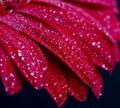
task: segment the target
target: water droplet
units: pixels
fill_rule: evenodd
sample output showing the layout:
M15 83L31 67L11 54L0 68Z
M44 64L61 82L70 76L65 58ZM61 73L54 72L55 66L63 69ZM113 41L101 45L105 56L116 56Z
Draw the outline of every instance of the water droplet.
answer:
M22 55L22 51L20 50L18 50L18 56L21 57Z
M43 71L46 71L48 69L46 65L45 67L42 68Z
M94 42L92 42L92 46L95 46L97 44Z

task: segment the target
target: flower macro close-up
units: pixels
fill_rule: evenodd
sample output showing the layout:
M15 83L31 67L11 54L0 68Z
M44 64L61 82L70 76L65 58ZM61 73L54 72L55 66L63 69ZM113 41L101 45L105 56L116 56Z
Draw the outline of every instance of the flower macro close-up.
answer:
M0 103L2 103L1 108L27 108L60 108L58 107L67 108L85 108L89 106L91 108L113 108L113 106L120 104L118 100L119 100L120 82L119 78L120 74L118 74L120 71L120 32L119 5L118 7L120 1L112 0L0 0Z

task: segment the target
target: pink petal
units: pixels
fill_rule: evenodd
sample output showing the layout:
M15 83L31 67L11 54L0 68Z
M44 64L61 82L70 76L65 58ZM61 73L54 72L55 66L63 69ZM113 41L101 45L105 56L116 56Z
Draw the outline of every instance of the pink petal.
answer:
M96 20L97 20L102 24L104 25L104 28L106 28L108 32L106 32L108 36L109 34L109 33L113 35L113 36L116 40L120 40L119 33L120 35L120 23L116 16L113 12L109 11L109 9L99 8L95 7L97 8L90 8L89 6L89 8L82 6L80 6L81 8L85 10L90 14L96 18Z
M81 5L81 3L85 3L85 5L86 7L90 5L91 5L98 6L96 7L102 6L104 8L110 8L108 9L112 11L117 14L118 14L117 1L115 0L71 0L75 2L80 2ZM92 6L92 7L93 7L94 6Z
M118 63L120 59L120 52L117 44L114 44L112 50L114 54L114 58Z
M1 54L0 59L0 75L2 79L3 85L4 83L5 91L10 95L17 93L19 91L20 91L21 88L23 84L23 80L22 76L20 76L18 72L19 72L15 67L9 58L6 54L1 46L0 47L0 56Z
M22 73L26 78L36 89L40 89L43 85L45 80L44 78L45 72L46 74L47 67L45 59L39 47L32 41L24 35L19 33L20 32L15 31L9 27L2 24L0 24L1 37L0 40L3 47L4 47L8 54L17 66ZM7 32L6 30L7 28ZM41 77L42 76L44 77Z
M47 60L48 66L48 73L46 77L48 82L47 82L45 87L55 100L59 99L60 100L62 101L60 102L55 102L59 105L62 105L64 102L66 98L66 95L67 91L72 95L78 100L80 101L84 101L86 99L87 93L88 90L86 85L82 83L78 77L74 75L72 71L64 66L63 65L56 57L49 52L45 52L47 51L45 50L43 51ZM66 82L67 80L67 84Z
M85 44L87 43L87 46L90 46L93 51L97 51L94 56L94 53L90 54L95 57L94 58L92 57L94 60L95 58L94 62L98 63L96 64L108 70L112 70L110 69L113 68L114 64L114 61L112 57L112 53L109 48L111 47L109 42L102 35L99 31L92 26L91 26L86 22L77 18L71 14L70 14L65 11L60 10L55 8L43 6L39 6L39 7L36 5L31 5L25 8L20 11L24 13L30 14L35 17L39 18L39 19L44 21L48 23L50 25L52 25L57 29L62 32L67 33L65 34L69 35L78 40L78 42L82 42L81 41ZM100 62L96 62L99 59L97 58L95 59L97 53L100 60L102 58L104 59L109 63L107 64L102 62L104 61L102 59L100 64ZM91 44L96 43L96 45L94 46ZM53 12L55 9L55 13ZM72 36L73 34L76 36ZM51 11L51 12L49 11L50 9ZM62 14L60 13L61 11L62 13ZM74 28L74 29L71 28L75 27ZM111 57L108 56L111 55ZM110 65L111 66L107 65L110 64ZM100 43L99 45L97 44ZM90 48L85 48L88 49ZM103 64L105 65L104 67ZM89 37L88 35L89 33ZM39 10L41 11L38 11ZM101 44L102 43L104 44Z
M40 89L44 84L46 89L50 94L58 105L61 106L65 102L66 98L67 91L72 95L79 101L85 101L87 94L87 85L91 88L94 94L98 99L101 94L102 90L102 78L101 74L97 71L95 64L109 71L112 70L116 61L119 61L119 51L117 41L120 40L119 33L120 35L120 24L118 20L115 15L117 12L116 2L112 0L70 0L31 0L31 2L22 8L18 9L15 9L22 6L29 0L21 0L21 4L10 4L14 9L10 11L6 11L6 14L0 16L0 45L1 43L0 52L3 58L1 59L6 58L4 63L0 61L1 70L0 74L5 88L9 95L19 91L20 87L22 84L22 77L17 75L16 71L20 70L22 74L36 89ZM41 50L41 46L37 47L37 43L39 43L47 49L42 48L48 63L48 67ZM5 11L4 6L1 1L0 6L0 14ZM17 78L15 85L12 77ZM54 57L54 55L58 57L61 61ZM8 81L4 78L10 77ZM2 73L3 69L7 72Z
M85 101L87 96L88 88L78 77L74 74L73 73L69 68L68 70L65 66L63 69L63 70L65 74L65 77L67 81L68 85L68 91L73 97L79 101Z
M116 5L116 1L114 0L73 0L71 1L76 1L85 3L89 3L97 5L102 5L111 7Z
M63 105L64 101L65 102L67 94L67 86L66 79L64 77L63 73L61 69L60 64L56 59L53 58L55 58L51 53L47 51L43 48L41 49L44 49L43 52L46 58L48 65L48 71L46 75L46 83L45 88L50 94L53 98L57 104L58 105L60 106Z
M38 28L39 26L36 28L35 23L34 24L34 28L33 28L30 30L28 30L25 27L25 32L27 30L27 33L29 35L37 41L39 41L39 42L50 50L62 59L68 66L72 68L72 69L82 80L83 81L90 86L91 84L89 83L94 83L94 81L98 82L92 85L95 87L92 87L94 91L96 96L98 97L101 91L101 86L100 81L102 83L101 77L99 73L99 72L96 71L93 65L91 66L92 63L91 60L88 59L87 55L85 55L83 49L82 49L76 45L75 40L65 34L63 34L63 37L57 30L57 32L53 30L50 30L50 28L47 30L46 26L43 26L43 23L42 26L44 28ZM28 11L26 7L25 11L26 9L27 11L25 12L30 12L29 14L33 11L30 11L35 8L33 6L28 9ZM37 10L36 16L40 16L37 14L38 12ZM82 72L87 72L84 74L80 72ZM72 49L72 47L73 46L76 48ZM79 58L80 55L80 60L76 58ZM46 31L49 31L48 34ZM93 79L92 76L95 76ZM98 87L100 88L96 88L96 86ZM42 35L40 34L41 32L42 34ZM67 49L68 47L69 49L69 50ZM64 50L64 51L62 50L63 48ZM84 65L85 63L86 65L86 66ZM31 8L32 8L33 9L29 9ZM35 14L35 9L34 12ZM32 30L33 30L34 31L30 31ZM33 16L35 16L34 14ZM46 36L45 34L46 32ZM81 59L82 57L82 61ZM96 93L97 92L99 93Z
M82 10L82 5L80 6L79 7L74 4L74 6L72 2L72 4L68 2L69 3L66 3L62 1L56 1L42 0L34 0L34 2L32 1L34 3L41 4L42 3L46 3L48 6L48 4L58 7L62 9L66 9L64 10L68 11L76 16L78 15L78 18L82 19L83 20L84 20L90 24L95 27L108 38L111 42L115 43L116 41L113 35L105 28L103 24L102 24L97 20L94 18L94 15L90 15L88 11L83 9ZM94 5L94 7L92 6L94 9L95 7Z

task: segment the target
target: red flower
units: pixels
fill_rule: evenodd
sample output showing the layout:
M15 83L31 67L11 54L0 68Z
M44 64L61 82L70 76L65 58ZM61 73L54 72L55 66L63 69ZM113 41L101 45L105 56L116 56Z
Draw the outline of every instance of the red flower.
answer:
M102 89L102 77L96 66L100 67L111 72L114 67L115 62L119 61L119 52L117 44L117 40L119 40L120 28L120 23L115 15L117 11L115 0L70 0L72 1L64 0L19 0L0 0L0 52L0 75L4 85L6 92L10 95L16 93L22 88L24 77L29 81L31 85L37 89L41 89L43 86L51 95L58 105L62 105L65 102L67 93L68 92L78 100L80 101L84 101L87 95L88 87L90 87L97 98L101 95Z

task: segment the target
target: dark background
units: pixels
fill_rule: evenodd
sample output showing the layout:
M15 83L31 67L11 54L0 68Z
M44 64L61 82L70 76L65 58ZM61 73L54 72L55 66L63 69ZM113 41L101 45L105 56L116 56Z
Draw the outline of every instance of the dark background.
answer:
M108 74L108 73L103 70L101 70L101 74L102 72L104 86L103 87L103 93L100 99L96 99L93 95L89 89L88 97L86 101L82 103L83 102L79 102L73 98L73 97L68 94L68 98L66 102L63 106L63 108L120 108L120 63L117 63L116 66L111 75ZM5 92L1 83L0 84L0 108L58 108L58 107L54 102L47 92L45 90L37 91L26 82L25 83L25 84L21 91L18 93L12 96L8 96ZM120 11L120 0L118 0L119 9ZM118 16L120 19L120 14Z

